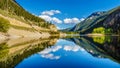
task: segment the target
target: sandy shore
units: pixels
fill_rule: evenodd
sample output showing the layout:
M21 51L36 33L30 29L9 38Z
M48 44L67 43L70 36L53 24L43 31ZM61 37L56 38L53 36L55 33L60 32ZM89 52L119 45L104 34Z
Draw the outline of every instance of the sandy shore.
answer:
M32 31L22 30L11 28L10 28L8 32L8 33L10 36L10 38L17 38L22 37L26 37L39 38L49 38L50 34L47 32L41 32L41 33L36 31Z
M106 36L104 34L100 34L97 33L93 34L86 34L86 36Z
M21 21L14 18L12 18L5 16L1 14L0 13L0 17L4 17L3 18L8 20L10 23L10 24L15 26L28 28L33 29L33 28L37 30L33 31L21 29L18 29L13 27L9 28L8 32L5 34L0 32L0 42L1 40L12 39L17 39L23 37L21 38L25 37L28 38L26 37L30 38L29 37L34 39L35 37L35 39L38 38L49 38L50 37L50 33L46 31L52 31L50 29L44 28L37 26L33 25L35 26L31 26L31 25L26 23L26 21Z
M18 30L18 29L10 28L9 31L5 34L4 33L0 33L0 41L2 41L2 40L7 40L7 39L18 39L18 38L32 38L32 39L38 39L38 38L49 38L50 37L50 34L48 32L41 32L40 34L39 32L35 31L34 32L31 32L31 31L26 31L26 30ZM8 34L6 35L6 34Z
M9 38L1 33L0 34L0 43L2 43L6 40Z

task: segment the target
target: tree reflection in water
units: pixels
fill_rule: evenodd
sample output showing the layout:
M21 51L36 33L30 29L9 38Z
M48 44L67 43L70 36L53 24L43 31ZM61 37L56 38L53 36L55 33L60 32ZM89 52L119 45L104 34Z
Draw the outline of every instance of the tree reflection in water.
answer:
M48 39L44 39L30 40L28 41L24 39L26 38L22 38L20 39L8 40L7 42L3 43L0 44L0 68L13 68L14 67L24 59L32 55L45 49L46 48L50 47L56 43L57 39L57 38ZM18 42L15 42L16 41Z
M65 51L72 51L76 52L80 50L85 51L86 51L92 55L93 56L99 58L108 58L116 62L120 63L120 37L114 36L110 36L94 37L85 37L87 36L82 37L78 36L80 37L64 38L65 39L75 43L78 46L72 46L68 45L64 46L65 47L58 45L60 46L56 46L52 47L57 42L58 38L40 39L34 40L36 39L30 40L30 38L24 38L11 40L5 41L7 42L0 43L0 68L12 68L14 67L21 62L26 58L32 56L30 55L36 54L36 53L41 55L41 57L49 59L56 59L56 60L61 58L61 56L53 54L52 53L57 51L61 49Z
M93 56L95 57L102 58L108 58L116 62L120 63L120 37L118 36L103 36L97 37L99 36L95 37L88 37L84 36L86 37L81 37L73 38L65 39L71 41L72 41L78 45L83 48L89 53Z

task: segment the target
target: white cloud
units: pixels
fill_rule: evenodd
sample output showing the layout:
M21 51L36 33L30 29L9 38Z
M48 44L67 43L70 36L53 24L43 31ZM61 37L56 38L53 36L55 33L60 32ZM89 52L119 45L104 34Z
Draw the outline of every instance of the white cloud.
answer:
M73 17L75 18L66 18L62 20L58 19L60 18L54 17L55 14L60 14L62 12L58 10L50 10L48 11L43 11L39 17L40 17L44 19L49 22L51 22L55 24L55 23L60 24L63 22L66 24L75 24L80 22L84 20L84 18L78 19L80 18Z
M86 18L81 18L80 21L84 21L85 19Z
M65 46L64 49L66 51L71 51L72 49L72 47L70 46Z
M48 48L38 53L42 54L45 54L58 51L58 50L62 48L62 46L58 45L59 46L55 46L51 48Z
M57 23L61 23L63 22L59 19L55 17L54 18L53 16L52 21Z
M64 50L67 51L71 51L76 52L80 50L80 51L84 51L84 49L77 45L73 46L68 45L64 46Z
M54 53L61 49L69 52L69 51L76 52L81 51L85 51L83 48L77 45L71 46L73 45L66 45L63 47L59 45L49 48L47 48L44 50L38 53L39 55L40 53L41 57L48 59L55 60L53 59L57 60L61 58L61 56L59 55L55 55ZM63 41L65 40L60 40Z
M79 23L81 21L77 18L74 18L71 20L75 23Z
M55 52L62 48L63 47L59 45L52 48L53 53L54 52Z
M39 52L39 54L47 54L51 52L52 52L52 50L48 48L49 49L42 50L44 51Z
M66 28L62 28L57 26L57 29L61 30Z
M53 19L49 16L47 15L40 15L39 17L43 18L44 19L49 22Z
M43 11L39 17L43 18L44 19L49 22L61 24L59 23L62 23L62 20L61 20L56 17L52 17L53 15L61 13L59 10L51 10L49 11Z
M53 54L44 54L42 55L41 56L41 57L49 59L57 59L55 60L60 59L60 56L56 56Z
M38 17L40 17L44 19L49 22L61 24L62 22L63 21L55 17L53 17L46 15L41 15Z
M66 18L65 20L64 18L64 23L72 23L72 19L68 18Z
M45 15L47 15L52 16L56 14L60 14L61 12L58 10L52 10L48 11L44 11L40 14Z
M48 48L38 53L41 54L41 57L51 59L57 59L55 60L60 59L60 56L55 56L54 54L50 54L57 51L63 47L59 45L57 46L55 46L51 48Z
M80 50L80 47L78 46L74 46L73 49L74 52L76 52Z
M84 20L84 18L79 19L75 17L76 18L68 18L64 19L64 23L68 24L71 23L78 23Z

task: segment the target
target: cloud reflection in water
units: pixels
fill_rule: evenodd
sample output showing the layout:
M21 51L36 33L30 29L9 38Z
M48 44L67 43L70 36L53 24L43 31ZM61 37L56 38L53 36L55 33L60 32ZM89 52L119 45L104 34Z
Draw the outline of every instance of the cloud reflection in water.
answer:
M72 52L85 51L84 49L77 45L63 45L65 46L59 45L57 45L50 48L47 48L44 50L38 53L42 56L41 57L53 60L56 59L57 60L61 58L61 56L57 55L55 55L53 54L61 49L64 51L68 52L72 51Z

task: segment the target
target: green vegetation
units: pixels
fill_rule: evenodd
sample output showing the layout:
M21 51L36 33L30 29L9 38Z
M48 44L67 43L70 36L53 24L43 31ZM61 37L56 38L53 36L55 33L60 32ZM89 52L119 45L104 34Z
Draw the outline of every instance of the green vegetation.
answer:
M105 30L106 34L112 34L112 31L114 31L110 28L109 28Z
M104 44L105 40L105 36L101 36L103 37L93 37L93 41L99 43L100 44Z
M28 57L45 49L46 48L50 47L55 44L55 42L53 43L54 42L50 39L40 39L38 40L34 40L29 42L29 41L15 45L11 46L12 47L8 47L8 45L6 43L0 44L0 68L13 68L23 60ZM19 46L23 46L25 48L20 49L19 50ZM17 51L13 51L13 53L9 52L14 49L15 49ZM31 45L32 44L29 43L36 43ZM18 48L18 50L17 50L14 48ZM27 46L28 47L25 46L26 44ZM54 39L56 39L55 37Z
M99 28L94 28L92 33L96 33L105 34L111 34L112 33L112 29L108 28L109 29L105 29L104 27L97 27Z
M1 59L6 56L8 55L9 50L7 49L8 47L6 46L9 46L5 43L1 43L3 44L0 44L0 59Z
M68 32L64 32L64 33L73 35L74 34L80 34L77 32L70 31Z
M36 30L32 28L22 27L21 26L11 25L11 27L22 30L32 31L36 31Z
M0 32L7 32L10 27L10 22L7 20L1 17L0 18Z
M100 44L104 44L105 42L109 42L110 44L111 40L111 36L95 36L97 37L92 37L94 42L96 42Z
M25 19L23 20L30 22L28 21L32 21L33 22L28 24L33 24L38 26L43 27L49 28L49 24L50 25L52 24L47 22L41 18L37 17L38 16L33 15L25 10L14 0L0 0L0 9L4 10L10 15L15 15L19 17Z
M93 31L93 33L98 33L105 34L105 28L103 27L98 27L100 28L95 28Z

